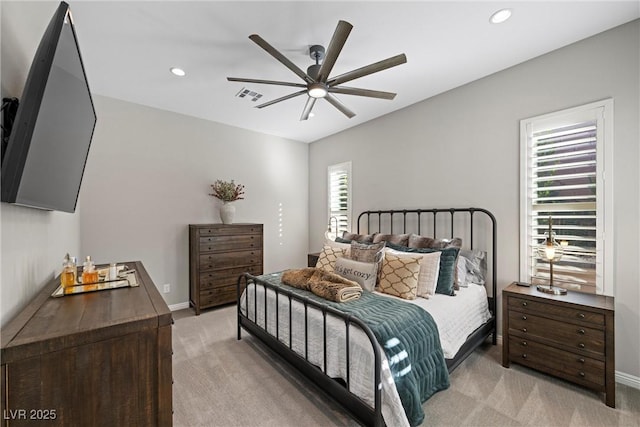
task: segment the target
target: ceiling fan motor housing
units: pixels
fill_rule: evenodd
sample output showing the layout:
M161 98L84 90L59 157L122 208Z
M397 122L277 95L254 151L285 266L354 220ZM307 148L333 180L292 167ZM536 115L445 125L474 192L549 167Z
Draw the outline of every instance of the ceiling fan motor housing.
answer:
M309 49L310 58L316 61L316 63L324 59L325 55L325 49L323 46L319 45L311 45Z

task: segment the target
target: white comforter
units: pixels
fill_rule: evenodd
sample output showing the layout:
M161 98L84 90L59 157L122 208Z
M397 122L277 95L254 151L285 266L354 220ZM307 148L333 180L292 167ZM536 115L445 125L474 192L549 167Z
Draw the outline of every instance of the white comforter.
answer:
M481 286L471 285L460 290L455 297L440 295L428 299L418 298L410 302L425 308L433 317L438 327L445 358L452 358L470 333L490 318L485 288ZM305 350L305 336L304 305L296 301L292 302L292 343L289 342L289 303L288 298L280 296L278 300L278 324L276 332L276 300L274 291L270 290L267 293L267 331L285 345L289 346L297 353L324 371L323 320L321 312L308 307L308 338ZM374 356L369 339L360 328L353 325L350 329L350 379L349 390L372 407L374 406ZM327 314L327 349L327 368L325 374L333 378L341 378L346 381L347 375L345 343L345 326L344 321ZM392 377L388 362L381 348L382 362L381 378L382 386L382 414L387 426L409 426L408 422ZM259 302L255 321L254 294L253 284L250 284L245 292L247 299L242 296L241 305L244 314L264 329L264 287L257 286L257 297ZM395 298L384 294L380 294L391 298Z

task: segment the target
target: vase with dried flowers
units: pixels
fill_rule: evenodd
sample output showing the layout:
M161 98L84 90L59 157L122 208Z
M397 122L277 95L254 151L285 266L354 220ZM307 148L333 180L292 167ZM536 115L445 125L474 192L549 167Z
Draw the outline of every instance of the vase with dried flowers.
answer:
M224 225L225 224L232 224L235 213L235 206L232 202L243 199L244 189L244 185L235 183L234 180L229 181L217 180L211 185L212 189L211 196L215 197L223 201L223 205L220 209L220 217Z

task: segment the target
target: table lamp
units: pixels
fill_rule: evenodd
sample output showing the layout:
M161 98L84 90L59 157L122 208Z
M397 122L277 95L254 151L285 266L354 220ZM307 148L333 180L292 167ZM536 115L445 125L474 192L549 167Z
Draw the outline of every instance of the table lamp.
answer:
M563 248L566 244L565 242L559 243L555 240L555 234L552 229L552 218L549 216L548 226L549 224L548 232L545 233L545 241L539 248L539 254L542 258L547 260L549 264L550 277L549 286L541 285L537 285L536 289L540 292L557 295L564 295L568 292L566 289L553 286L553 264L561 259L564 252Z

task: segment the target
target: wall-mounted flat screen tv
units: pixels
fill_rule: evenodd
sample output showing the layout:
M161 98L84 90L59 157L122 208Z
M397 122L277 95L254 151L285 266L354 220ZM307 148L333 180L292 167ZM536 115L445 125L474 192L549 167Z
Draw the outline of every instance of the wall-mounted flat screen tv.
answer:
M61 1L42 38L31 66L2 161L1 180L1 201L37 208L74 213L96 121L96 115L83 64L76 34L68 4Z

